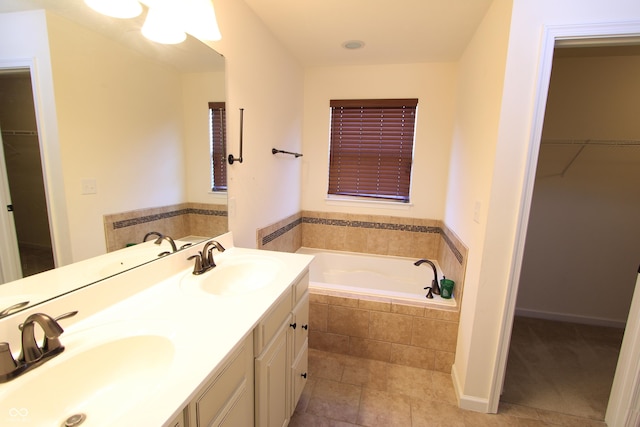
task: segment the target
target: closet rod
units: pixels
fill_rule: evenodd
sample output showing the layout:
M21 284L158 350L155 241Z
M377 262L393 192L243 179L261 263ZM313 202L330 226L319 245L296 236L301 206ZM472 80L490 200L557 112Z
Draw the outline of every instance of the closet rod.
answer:
M3 136L36 136L38 135L37 131L27 130L2 130L2 132L1 132Z
M590 139L586 140L556 139L544 139L541 141L541 145L589 145L612 146L635 146L640 145L640 140L602 140Z

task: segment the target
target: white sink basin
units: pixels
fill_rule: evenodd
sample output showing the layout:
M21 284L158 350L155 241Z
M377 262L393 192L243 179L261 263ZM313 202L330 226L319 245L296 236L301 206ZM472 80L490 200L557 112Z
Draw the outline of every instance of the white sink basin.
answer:
M244 294L258 290L272 283L278 274L286 265L280 260L266 256L252 255L243 255L226 258L218 262L216 267L211 270L200 275L194 275L190 273L182 279L181 284L182 288L190 291L197 290L213 295L226 296Z
M76 414L83 414L87 416L82 426L111 425L128 410L144 399L148 399L155 386L160 383L174 358L175 348L170 339L157 335L139 335L116 339L68 356L63 353L22 376L20 387L5 393L0 402L0 413L5 421L7 416L18 425L61 426L65 420Z

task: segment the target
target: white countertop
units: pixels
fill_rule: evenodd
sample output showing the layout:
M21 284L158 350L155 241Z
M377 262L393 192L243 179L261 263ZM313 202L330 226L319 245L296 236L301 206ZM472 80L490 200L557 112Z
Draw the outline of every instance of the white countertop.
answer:
M191 260L185 269L184 264L170 276L118 302L78 320L72 324L61 322L65 331L59 339L66 348L62 354L16 379L0 385L0 424L4 424L5 416L11 408L3 408L3 396L10 396L12 392L30 382L46 369L53 369L65 360L105 340L121 338L130 335L156 335L169 337L174 346L173 358L162 379L145 391L145 397L133 405L113 399L104 403L120 414L105 425L87 413L87 419L82 425L158 426L170 422L194 396L199 387L206 382L225 358L253 329L263 315L281 295L308 267L312 256L231 247L221 254L215 254L215 261L220 267L235 257L256 255L272 257L282 262L284 266L267 286L244 294L216 296L189 288L193 267ZM118 283L109 289L111 279L84 289L83 299L63 305L39 308L42 312L55 316L84 301L117 291L118 287L127 286L126 280L140 280L144 272L139 270L153 266L144 266L115 277ZM11 347L15 355L19 348L14 335ZM60 423L74 412L60 414ZM37 402L25 402L24 407L37 406ZM161 269L156 263L162 263L166 260L154 261L154 266ZM64 384L61 384L59 392L64 394ZM95 366L96 370L107 369L103 366ZM28 415L24 421L21 425L28 425ZM81 313L84 307L76 307ZM47 308L57 312L46 312ZM26 317L27 313L18 317Z

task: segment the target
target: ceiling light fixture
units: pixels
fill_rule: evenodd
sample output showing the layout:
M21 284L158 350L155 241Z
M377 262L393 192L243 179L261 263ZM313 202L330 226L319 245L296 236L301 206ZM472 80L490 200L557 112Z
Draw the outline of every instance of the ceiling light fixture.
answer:
M343 43L342 45L345 49L354 50L363 48L365 44L362 41L358 40L351 40Z
M176 21L175 16L172 12L171 8L152 7L148 10L146 18L141 30L142 34L148 39L163 44L177 44L183 42L186 38L186 33L180 28L180 24Z
M142 28L142 34L147 38L153 41L164 44L176 44L186 40L186 32L201 40L216 41L221 39L221 34L218 26L214 9L210 0L84 0L86 4L96 11L105 15L120 18L132 18L138 16L143 10L141 3L148 7L147 15Z
M143 9L140 3L136 0L84 0L86 4L94 10L102 14L113 17L126 19L129 18L133 18L141 14Z

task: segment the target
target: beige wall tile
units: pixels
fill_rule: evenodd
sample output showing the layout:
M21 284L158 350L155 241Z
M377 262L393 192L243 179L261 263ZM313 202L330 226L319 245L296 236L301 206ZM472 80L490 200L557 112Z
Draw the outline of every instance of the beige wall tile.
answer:
M353 227L346 227L345 234L344 250L352 252L366 252L367 242L367 230L363 228Z
M417 346L430 349L455 352L458 324L453 322L448 322L424 318L413 317L413 327L411 345Z
M402 304L393 303L391 307L391 312L401 314L423 317L425 312L425 308L423 307L414 306Z
M391 343L355 337L351 336L350 339L349 355L359 357L365 357L373 360L377 360L386 362L390 361Z
M310 300L310 303L327 304L329 301L329 296L325 294L319 294L311 292L310 292L309 296Z
M447 373L451 373L451 368L454 362L455 358L455 353L453 352L437 351L435 354L435 365L434 370L441 372Z
M327 300L330 305L342 306L351 307L358 307L358 299L352 298L341 297L329 295Z
M328 305L328 311L327 332L354 337L368 338L369 334L369 311L346 307L332 305Z
M359 299L358 304L358 308L366 310L378 311L389 312L391 311L391 303L389 302L377 301L373 301L369 300Z
M348 354L349 350L349 337L345 335L341 335L317 331L309 330L309 347L314 349L336 353L344 354Z
M323 304L309 303L309 325L310 329L323 332L327 332L327 327L328 305Z
M411 342L413 322L411 316L373 311L370 314L370 321L369 336L371 339L393 343L409 344Z
M436 354L435 350L407 345L397 344L392 344L390 362L401 365L433 370L435 366Z

